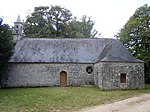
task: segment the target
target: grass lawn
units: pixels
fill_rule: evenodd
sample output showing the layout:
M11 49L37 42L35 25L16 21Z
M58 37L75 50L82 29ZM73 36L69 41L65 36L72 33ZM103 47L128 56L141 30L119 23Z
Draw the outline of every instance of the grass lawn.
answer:
M53 87L33 88L20 88L4 89L0 89L0 112L67 112L76 111L82 108L93 106L106 103L131 97L137 95L150 92L150 85L147 85L145 89L141 90L121 90L105 91L98 89L100 88L94 87L63 87L65 88L59 87Z

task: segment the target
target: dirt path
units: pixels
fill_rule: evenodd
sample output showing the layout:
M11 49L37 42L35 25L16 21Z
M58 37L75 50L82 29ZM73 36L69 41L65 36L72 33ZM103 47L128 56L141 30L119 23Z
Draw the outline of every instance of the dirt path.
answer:
M145 94L138 97L135 97L120 101L109 104L108 104L97 106L94 107L81 110L80 112L150 112L150 92L149 94Z

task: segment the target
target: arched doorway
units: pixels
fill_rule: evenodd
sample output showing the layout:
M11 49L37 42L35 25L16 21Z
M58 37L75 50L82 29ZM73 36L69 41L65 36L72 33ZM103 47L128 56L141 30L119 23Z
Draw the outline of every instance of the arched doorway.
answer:
M61 71L63 72L60 72L60 86L63 87L67 86L67 73L65 71Z

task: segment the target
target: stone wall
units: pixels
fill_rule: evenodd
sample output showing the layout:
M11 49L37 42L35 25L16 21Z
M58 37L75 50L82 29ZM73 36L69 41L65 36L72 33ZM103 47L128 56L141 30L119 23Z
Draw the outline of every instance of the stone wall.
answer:
M19 87L34 86L32 87L39 86L59 86L60 84L60 72L62 71L66 71L67 73L67 85L73 85L75 86L89 84L93 84L93 73L89 74L86 71L86 67L89 66L93 66L93 64L39 64L33 63L35 64L17 64L13 63L9 65L7 73L3 74L2 78L1 79L1 86L4 87Z
M41 63L25 64L14 64L16 63L9 64L8 70L3 75L1 79L1 86L4 87L24 87L49 86L60 86L60 73L64 70L67 74L67 85L70 86L75 86L93 84L103 89L109 90L110 89L130 89L143 88L144 86L144 63L123 63L117 62L119 63L111 62L101 62L94 65L92 64L45 64ZM122 73L126 74L126 83L121 83L120 78L120 74ZM87 73L86 69L88 66L92 66L94 68L94 72L90 73L91 74Z
M143 88L144 86L144 63L125 63L117 62L119 63L111 62L103 62L95 64L94 77L94 81L97 86L103 89L109 90L110 89L130 89ZM121 73L126 74L126 83L121 83L120 75Z

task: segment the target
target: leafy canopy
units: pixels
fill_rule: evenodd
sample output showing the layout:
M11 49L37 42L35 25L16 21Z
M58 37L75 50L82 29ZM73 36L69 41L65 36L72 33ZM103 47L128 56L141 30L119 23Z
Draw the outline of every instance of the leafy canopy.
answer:
M98 36L98 32L97 30L93 30L93 27L95 23L91 20L91 17L83 16L81 20L82 21L78 21L76 17L73 17L71 12L68 10L59 6L51 6L49 7L45 6L41 6L39 7L35 7L34 12L30 15L28 16L26 21L24 24L24 31L27 37L37 37L56 38L92 38Z
M130 18L125 25L120 31L117 36L124 44L131 52L134 56L145 61L146 63L146 81L150 83L150 8L147 4L143 6L142 6L136 10L134 14Z
M0 25L0 71L2 69L9 59L10 55L11 56L13 48L13 41L12 32L7 24L2 24L4 25Z

